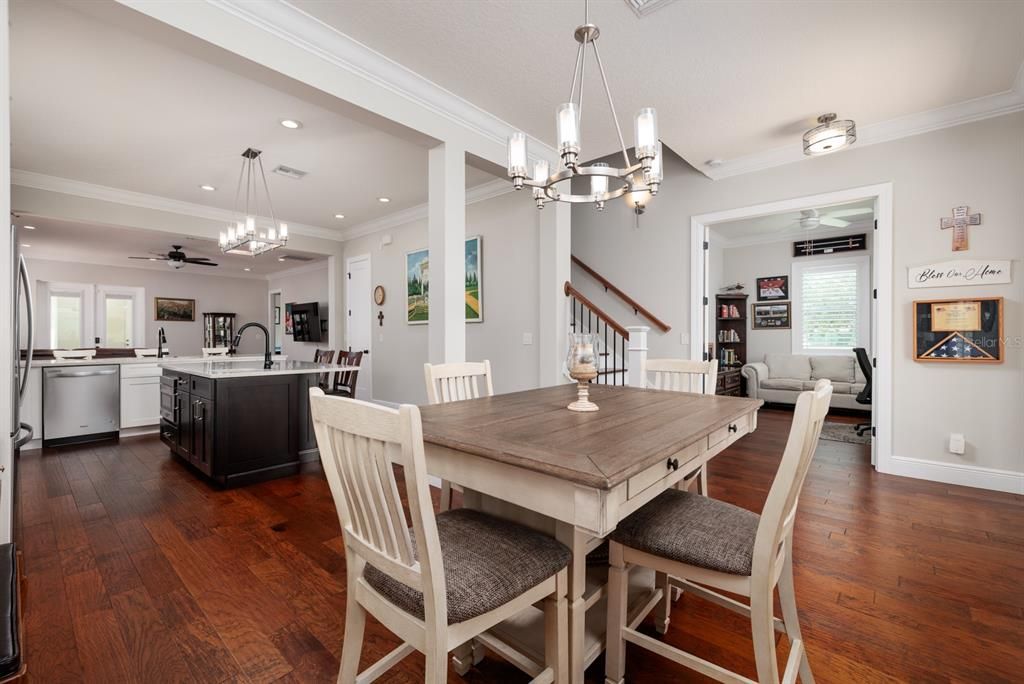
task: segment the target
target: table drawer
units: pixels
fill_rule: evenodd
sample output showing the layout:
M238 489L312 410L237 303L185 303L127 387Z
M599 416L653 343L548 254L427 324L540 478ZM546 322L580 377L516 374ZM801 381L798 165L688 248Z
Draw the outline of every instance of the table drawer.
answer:
M676 473L677 469L673 467L672 463L678 463L680 470L685 469L685 463L697 457L700 452L700 444L692 444L663 461L631 477L627 483L627 498L632 498L663 479Z
M734 421L728 425L718 429L711 433L707 439L707 446L709 450L723 448L737 439L751 431L751 417L747 415Z

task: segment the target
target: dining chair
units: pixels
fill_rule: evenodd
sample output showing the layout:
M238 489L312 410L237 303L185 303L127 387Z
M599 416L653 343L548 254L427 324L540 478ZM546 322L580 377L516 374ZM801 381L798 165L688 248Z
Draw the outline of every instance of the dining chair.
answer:
M231 347L203 347L202 352L203 358L220 357L227 357Z
M718 360L702 361L675 359L647 359L642 370L645 386L652 389L714 395L716 391L718 367ZM702 464L699 469L687 475L679 484L680 489L692 490L695 484L700 494L707 495L708 488L706 464Z
M329 394L354 398L359 375L359 371L340 371L335 373L330 388L325 391ZM364 352L340 350L337 354L337 366L360 366L362 357Z
M60 360L88 360L94 358L97 353L96 349L69 349L65 350L59 349L54 349L52 352L55 359Z
M534 684L568 682L567 566L572 552L555 539L521 525L466 508L434 515L428 484L420 412L416 406L403 405L396 409L353 399L327 396L318 388L310 388L310 406L321 459L342 528L347 568L346 618L338 683L372 682L415 649L426 655L425 683L441 684L447 681L448 652L483 634L494 652L512 656L512 662L534 677ZM543 668L531 664L511 646L486 631L499 623L537 604L543 606L545 630L545 662ZM361 673L357 673L367 611L404 642ZM411 527L404 511L392 463L402 466Z
M134 353L136 358L158 357L158 348L135 348Z
M438 404L481 397L479 382L482 378L485 397L494 395L489 359L482 362L472 362L441 364L424 363L424 370L428 403ZM453 491L453 485L445 479L441 482L440 511L451 510Z
M758 683L776 684L780 681L775 652L775 631L786 633L791 643L782 681L792 683L799 677L803 684L814 683L800 629L794 591L792 564L793 527L799 496L814 455L832 395L831 382L825 379L817 381L814 390L799 394L787 443L761 516L740 507L685 491L667 490L623 521L611 535L607 625L606 684L619 684L624 681L626 641L646 649L721 682L749 684L750 680L686 651L668 645L636 630L639 618L627 624L628 572L637 567L646 567L670 576L672 585L750 618ZM783 619L774 617L774 588L778 587ZM723 595L720 590L749 597L749 606Z
M330 365L333 361L335 354L334 350L324 350L316 349L314 352L313 362L326 365ZM322 389L327 390L330 376L330 372L320 373L318 380L318 386Z

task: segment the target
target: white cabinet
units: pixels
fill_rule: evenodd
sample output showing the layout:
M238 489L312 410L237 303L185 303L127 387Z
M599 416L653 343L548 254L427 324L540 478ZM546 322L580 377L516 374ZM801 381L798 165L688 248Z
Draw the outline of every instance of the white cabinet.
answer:
M120 429L160 425L160 377L162 372L159 366L155 364L122 364L121 369L120 406Z

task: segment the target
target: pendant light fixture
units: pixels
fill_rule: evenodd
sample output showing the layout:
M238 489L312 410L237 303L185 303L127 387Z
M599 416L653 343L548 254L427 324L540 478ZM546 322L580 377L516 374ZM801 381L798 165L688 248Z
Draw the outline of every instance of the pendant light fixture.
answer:
M585 0L585 23L575 28L574 37L579 44L568 102L559 105L556 111L556 126L558 150L561 160L560 168L552 174L547 160L537 160L529 170L526 134L515 132L508 140L508 174L517 190L530 185L538 210L551 201L575 203L593 203L598 210L603 210L607 201L626 195L634 199L644 197L646 201L657 193L663 178L662 163L662 146L658 138L657 114L654 108L646 107L637 112L634 122L635 161L631 160L626 147L597 45L601 30L589 21L589 0ZM618 169L604 162L585 166L578 163L581 152L581 123L585 69L588 49L592 52L600 75L617 135L624 166ZM574 194L562 183L570 183L577 176L589 177L589 194ZM642 207L642 203L633 203L635 207Z
M221 251L255 256L285 246L288 241L288 227L286 223L279 223L275 215L261 158L261 150L247 148L242 154L243 159L235 198L234 213L238 215L238 219L229 223L225 231L220 232L219 243ZM261 220L259 194L261 184L265 198L265 206L269 216L269 222ZM243 189L245 194L243 206L241 200Z
M812 156L818 156L834 152L852 145L856 140L856 128L854 120L837 120L836 113L826 113L817 118L819 125L807 131L803 136L803 150L805 155Z

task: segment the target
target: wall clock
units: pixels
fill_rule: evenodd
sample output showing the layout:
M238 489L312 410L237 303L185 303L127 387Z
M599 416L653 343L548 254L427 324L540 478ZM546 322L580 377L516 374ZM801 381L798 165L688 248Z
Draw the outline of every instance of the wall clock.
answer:
M385 300L385 291L383 286L379 285L374 288L373 296L374 302L379 306L383 304Z

